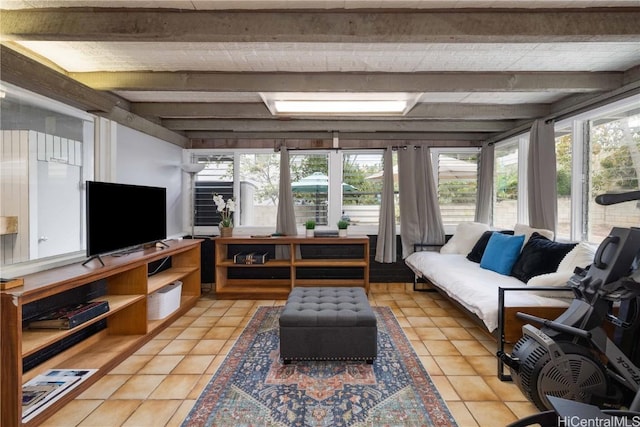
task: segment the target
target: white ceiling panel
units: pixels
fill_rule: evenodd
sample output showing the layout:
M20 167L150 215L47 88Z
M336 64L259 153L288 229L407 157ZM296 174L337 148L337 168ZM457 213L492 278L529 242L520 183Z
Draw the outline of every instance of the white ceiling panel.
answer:
M216 92L162 91L114 91L114 93L132 102L203 102L226 103L241 103L262 102L261 96L255 92Z
M136 42L71 42L28 41L19 43L70 72L151 70L158 71L221 71L260 72L271 71L294 72L363 72L496 71L622 71L640 63L640 43L557 43L535 44L528 43L512 44L445 43L435 44L384 43L372 44L342 43L168 43Z

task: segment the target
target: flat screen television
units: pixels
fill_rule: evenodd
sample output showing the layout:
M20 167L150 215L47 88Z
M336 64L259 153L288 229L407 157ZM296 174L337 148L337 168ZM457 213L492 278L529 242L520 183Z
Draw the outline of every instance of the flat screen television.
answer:
M166 188L91 181L87 181L86 190L86 220L87 242L87 256L93 257L166 239Z

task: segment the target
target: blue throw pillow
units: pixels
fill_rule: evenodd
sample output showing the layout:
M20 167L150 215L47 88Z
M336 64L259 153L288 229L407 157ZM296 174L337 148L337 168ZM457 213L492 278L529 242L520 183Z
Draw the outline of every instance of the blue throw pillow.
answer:
M515 262L517 260L523 245L525 236L523 235L512 236L499 233L493 233L490 237L480 263L480 267L486 269L491 270L504 275L509 275Z

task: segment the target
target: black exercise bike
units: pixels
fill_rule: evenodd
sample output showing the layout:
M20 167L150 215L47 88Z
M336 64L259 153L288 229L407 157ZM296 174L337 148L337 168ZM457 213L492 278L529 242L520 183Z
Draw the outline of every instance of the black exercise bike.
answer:
M557 421L560 413L600 413L602 417L617 416L638 416L628 425L640 425L640 406L640 369L636 364L640 358L640 347L636 329L640 327L640 270L637 265L640 252L640 227L622 228L614 227L597 249L593 264L585 269L577 268L567 284L573 289L575 297L568 309L554 321L518 312L518 317L543 326L539 329L529 324L523 326L523 337L515 344L511 356L501 351L497 355L510 369L512 378L529 400L542 410L550 410L535 416L542 417L546 414L549 418L545 422L532 420L546 426L553 420ZM628 193L597 196L596 203L607 205L640 199L640 190ZM615 326L618 347L607 335L604 325L608 322ZM629 411L610 413L624 406L628 407ZM610 414L603 414L599 408L603 408ZM531 416L521 422L532 421ZM512 426L526 426L519 422Z

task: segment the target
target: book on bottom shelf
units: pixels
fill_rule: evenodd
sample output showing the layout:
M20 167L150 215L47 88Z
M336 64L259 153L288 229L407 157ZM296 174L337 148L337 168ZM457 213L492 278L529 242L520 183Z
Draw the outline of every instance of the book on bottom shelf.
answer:
M95 369L53 369L35 377L22 386L22 421L27 422L81 383L98 370Z
M109 311L109 305L107 301L94 301L66 306L46 313L37 317L29 322L29 328L36 329L44 328L45 329L70 329Z

